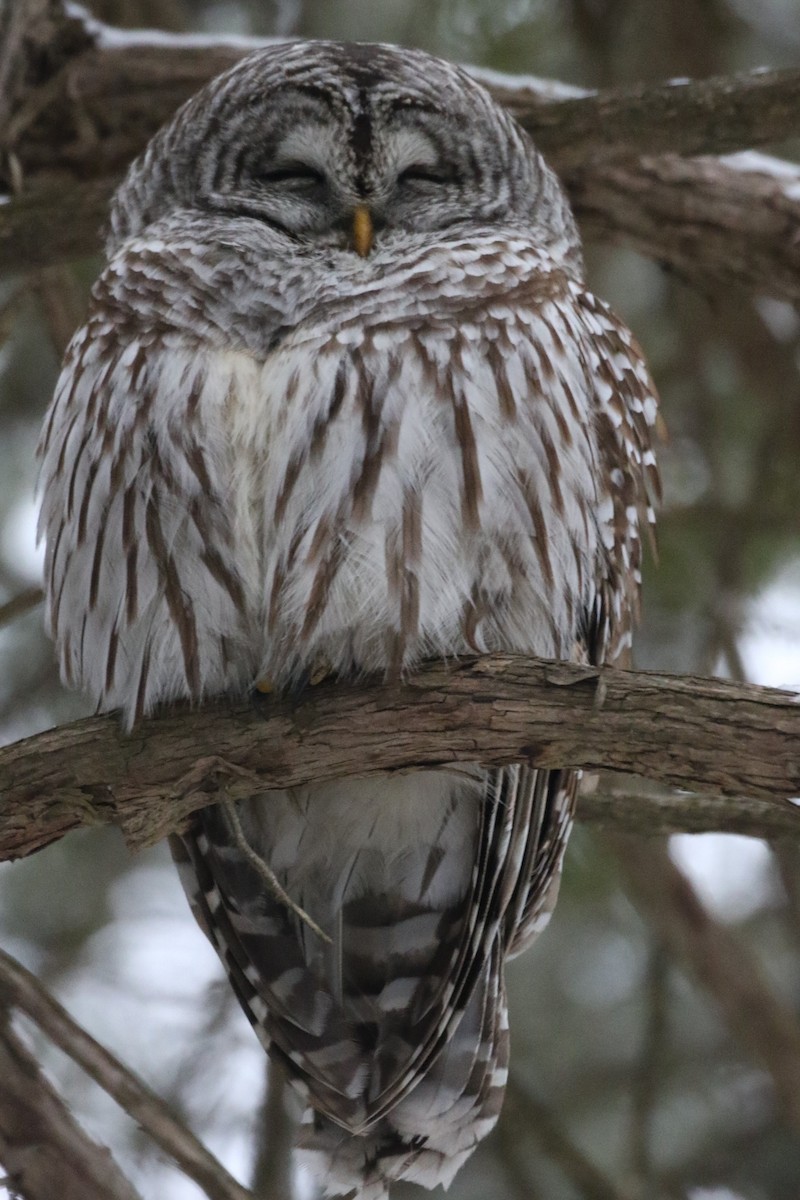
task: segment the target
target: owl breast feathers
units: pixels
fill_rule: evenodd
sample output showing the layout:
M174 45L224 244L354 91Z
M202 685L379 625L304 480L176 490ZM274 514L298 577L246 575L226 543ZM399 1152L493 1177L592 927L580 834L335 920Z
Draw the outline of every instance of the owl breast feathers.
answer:
M650 442L657 404L646 368L629 330L585 288L579 240L564 193L524 133L466 73L420 52L377 46L309 42L276 46L250 56L187 103L134 164L113 203L107 265L95 287L89 317L69 347L41 443L48 616L64 678L134 723L164 700L240 692L264 680L283 692L322 672L355 679L373 671L396 677L424 659L499 650L594 662L612 661L628 643L639 583L640 534L659 486ZM321 783L204 810L174 849L190 900L260 1038L308 1103L299 1142L332 1193L381 1198L394 1178L445 1184L498 1117L509 1043L503 965L544 926L554 903L575 796L574 773L467 766Z

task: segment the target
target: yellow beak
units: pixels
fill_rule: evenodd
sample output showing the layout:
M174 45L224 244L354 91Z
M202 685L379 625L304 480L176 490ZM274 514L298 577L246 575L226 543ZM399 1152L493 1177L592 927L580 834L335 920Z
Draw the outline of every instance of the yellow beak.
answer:
M353 213L353 249L362 257L367 257L372 249L374 235L374 230L372 218L368 208L364 205L357 205Z

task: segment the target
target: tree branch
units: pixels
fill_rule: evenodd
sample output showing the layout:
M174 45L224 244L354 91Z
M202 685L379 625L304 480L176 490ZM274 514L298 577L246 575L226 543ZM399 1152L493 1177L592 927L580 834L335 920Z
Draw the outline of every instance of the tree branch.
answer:
M84 1031L45 990L35 977L0 949L0 991L6 1000L36 1023L39 1028L109 1094L153 1139L179 1166L187 1177L195 1181L210 1200L253 1200L251 1193L241 1186L183 1125L178 1122L161 1099L119 1061ZM49 1200L57 1190L60 1197L66 1194L54 1188L52 1178L50 1190L33 1194L33 1200ZM106 1191L96 1185L88 1194L107 1195ZM75 1192L75 1198L85 1196L87 1191ZM125 1200L134 1193L125 1193Z
M172 710L145 721L126 737L114 716L91 718L0 748L0 860L24 856L80 826L118 823L133 846L147 844L182 826L193 810L222 799L236 800L261 791L351 775L361 776L397 769L442 767L467 761L500 766L517 760L541 767L579 767L641 774L674 787L751 797L800 829L800 813L781 802L800 793L800 705L795 694L722 681L603 669L500 654L446 664L429 663L403 684L321 684L292 700L216 701L196 711Z
M581 93L562 96L551 82L528 77L508 77L474 68L470 72L485 84L499 102L507 106L558 170L565 173L580 168L665 152L689 155L720 153L779 141L795 136L800 98L800 69L760 71L704 80ZM93 23L88 30L95 42L69 60L18 107L6 129L6 149L16 152L26 175L61 170L80 178L121 169L141 150L155 131L200 87L254 49L274 43L275 39L201 39L142 32L129 34Z
M81 14L68 12L62 0L15 0L0 7L0 129L6 129L11 116L40 80L52 77L66 61L72 60L94 41Z
M578 819L605 828L645 835L649 837L680 833L726 832L761 838L797 840L800 833L800 813L794 804L777 805L774 801L760 800L745 796L714 795L681 789L672 791L642 782L637 787L634 782L618 778L603 782L599 789L580 793Z
M800 168L765 155L743 154L721 159L706 158L684 159L671 155L643 158L634 165L614 164L578 170L566 178L571 200L586 238L623 243L652 258L704 291L714 282L744 286L748 290L798 303L800 298Z
M31 190L0 207L0 271L10 272L36 269L98 253L102 246L102 230L105 224L112 195L119 180L113 176L80 184L71 183Z
M8 1195L25 1200L85 1200L93 1195L108 1200L140 1200L138 1194L120 1172L108 1150L94 1143L75 1121L51 1085L43 1076L34 1058L11 1028L7 1012L0 1010L0 1161L8 1174Z
M716 1002L733 1035L763 1063L772 1078L783 1117L796 1133L800 1131L800 1029L795 1014L768 988L757 961L743 941L708 914L688 879L671 860L665 846L617 836L607 839L617 855L628 892L676 959L684 964Z
M558 171L568 174L574 170L664 153L687 155L719 154L796 137L798 108L800 104L800 70L789 69L749 72L722 77L619 88L554 98L548 84L517 77L506 82L500 74L471 70L513 114Z
M41 603L43 599L43 593L41 587L29 587L8 601L0 605L0 628L12 622L22 616Z
M266 1064L267 1082L264 1098L256 1126L256 1158L251 1185L251 1189L258 1200L288 1200L293 1195L292 1180L292 1148L298 1120L291 1115L288 1103L288 1085L283 1070L277 1060L271 1060Z
M597 1167L571 1138L567 1130L550 1107L539 1099L512 1074L508 1080L504 1110L504 1119L498 1129L498 1137L502 1140L503 1156L522 1157L531 1138L535 1141L539 1150L557 1166L584 1200L632 1200L630 1192L617 1184Z

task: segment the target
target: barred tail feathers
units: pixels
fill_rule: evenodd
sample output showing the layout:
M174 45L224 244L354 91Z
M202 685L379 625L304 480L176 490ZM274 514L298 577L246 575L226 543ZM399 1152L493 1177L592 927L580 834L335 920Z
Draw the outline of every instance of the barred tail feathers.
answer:
M446 1187L495 1124L501 1110L507 1076L509 1045L507 1010L500 947L497 943L453 1037L437 1057L421 1082L385 1117L370 1130L355 1135L308 1107L305 1112L297 1141L298 1161L322 1184L325 1197L353 1196L353 1200L388 1200L390 1184L403 1179L431 1189L439 1185Z

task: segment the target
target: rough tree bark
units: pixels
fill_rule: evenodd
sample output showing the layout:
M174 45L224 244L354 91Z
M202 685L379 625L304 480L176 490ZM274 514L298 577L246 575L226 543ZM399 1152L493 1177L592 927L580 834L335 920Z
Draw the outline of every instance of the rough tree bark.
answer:
M640 774L674 787L751 797L800 830L800 813L785 800L800 795L800 706L796 694L721 681L593 668L508 655L494 655L446 664L431 663L401 686L369 683L356 687L323 683L292 700L212 703L195 712L182 708L145 721L126 737L114 716L88 719L0 749L0 859L25 856L80 825L118 823L132 846L148 844L179 828L193 810L212 802L316 780L467 761L496 765L519 761L542 767L580 767ZM648 805L640 803L637 819L625 808L626 827L648 831ZM614 823L614 804L611 799L599 818Z

